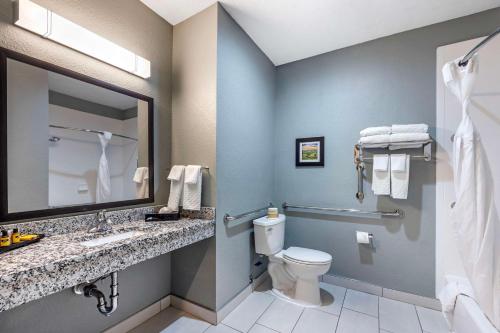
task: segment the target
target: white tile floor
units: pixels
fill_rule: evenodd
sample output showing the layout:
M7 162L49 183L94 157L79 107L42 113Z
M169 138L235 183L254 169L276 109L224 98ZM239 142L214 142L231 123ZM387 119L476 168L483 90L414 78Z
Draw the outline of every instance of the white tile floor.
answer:
M261 333L437 333L449 333L447 326L440 312L381 297L328 284L321 283L323 301L325 305L319 308L310 309L289 303L277 298L265 287L261 287L246 299L217 326L213 326L188 314L170 307L128 333L136 333Z

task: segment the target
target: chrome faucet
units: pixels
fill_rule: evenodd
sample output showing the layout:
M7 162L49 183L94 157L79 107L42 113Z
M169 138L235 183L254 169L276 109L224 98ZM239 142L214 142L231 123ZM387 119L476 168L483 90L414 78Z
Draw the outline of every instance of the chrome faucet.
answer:
M100 210L96 215L95 223L88 230L88 232L104 232L109 231L112 229L111 220L108 218L106 218L106 210Z

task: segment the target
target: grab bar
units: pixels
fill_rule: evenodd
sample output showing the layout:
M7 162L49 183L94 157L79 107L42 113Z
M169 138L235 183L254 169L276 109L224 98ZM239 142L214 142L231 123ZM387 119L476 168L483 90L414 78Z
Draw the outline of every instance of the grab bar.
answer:
M232 216L230 214L226 213L223 218L225 223L232 221L244 218L245 217L253 215L264 210L266 210L271 207L273 207L273 203L269 203L269 205L265 207L257 209L247 212L238 215Z
M397 209L393 211L364 211L356 209L327 208L311 206L307 206L291 205L286 202L282 204L284 210L291 208L311 210L316 210L333 212L348 213L360 214L367 215L374 215L386 217L396 217L403 218L405 215L403 210Z

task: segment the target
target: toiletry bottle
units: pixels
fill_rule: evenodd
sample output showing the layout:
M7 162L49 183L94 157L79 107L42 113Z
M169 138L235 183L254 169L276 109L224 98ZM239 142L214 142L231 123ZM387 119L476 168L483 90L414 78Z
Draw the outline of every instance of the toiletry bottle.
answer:
M9 236L9 234L7 230L2 230L0 237L0 247L6 247L11 245L11 240Z
M29 241L37 239L40 236L33 234L26 235L22 234L24 235L20 235L20 241Z
M20 234L18 228L14 228L12 233L11 238L12 244L16 244L20 242Z

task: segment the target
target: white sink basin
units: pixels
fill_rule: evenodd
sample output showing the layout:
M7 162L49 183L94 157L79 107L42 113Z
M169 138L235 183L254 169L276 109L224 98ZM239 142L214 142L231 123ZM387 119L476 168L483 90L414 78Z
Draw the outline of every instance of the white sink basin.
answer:
M93 239L82 242L80 244L87 247L94 247L103 245L119 241L138 236L143 234L145 232L139 231L128 231L130 232L126 232L98 238Z

